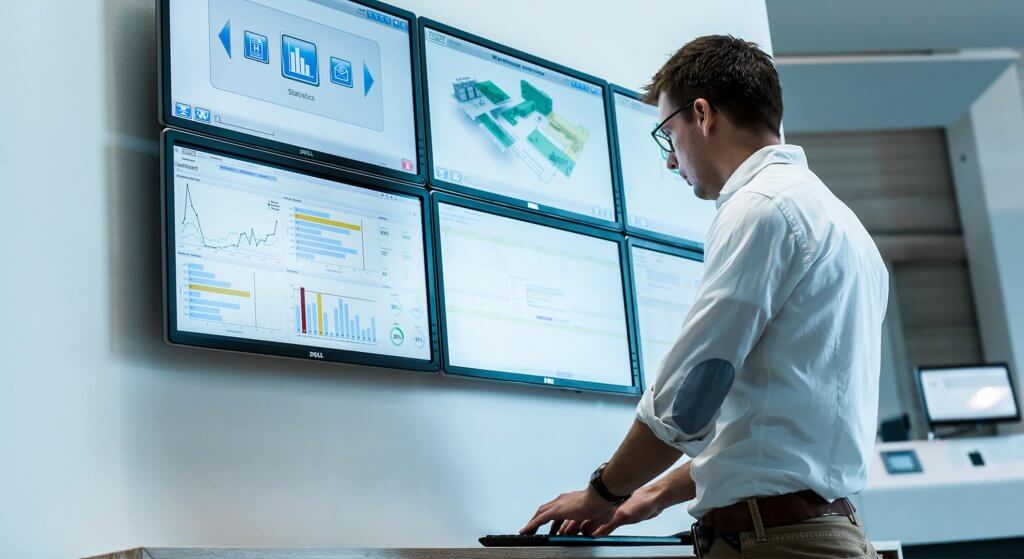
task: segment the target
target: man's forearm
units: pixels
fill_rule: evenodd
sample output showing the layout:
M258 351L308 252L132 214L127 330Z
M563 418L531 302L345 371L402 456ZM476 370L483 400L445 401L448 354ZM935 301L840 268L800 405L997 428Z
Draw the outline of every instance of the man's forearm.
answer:
M687 461L685 464L671 471L664 477L653 484L657 488L662 508L667 508L696 498L696 487L690 472L691 461Z
M659 475L675 463L682 454L679 450L667 445L657 438L645 424L635 420L630 430L610 461L603 475L603 482L612 493L623 495L631 493Z

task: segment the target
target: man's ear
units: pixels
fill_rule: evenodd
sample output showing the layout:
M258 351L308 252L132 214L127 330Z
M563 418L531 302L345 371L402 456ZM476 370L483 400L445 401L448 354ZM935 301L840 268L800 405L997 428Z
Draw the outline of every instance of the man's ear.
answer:
M695 123L701 129L702 133L705 137L709 136L711 130L717 122L717 114L712 110L709 102L703 98L698 98L694 103L693 109L695 116Z

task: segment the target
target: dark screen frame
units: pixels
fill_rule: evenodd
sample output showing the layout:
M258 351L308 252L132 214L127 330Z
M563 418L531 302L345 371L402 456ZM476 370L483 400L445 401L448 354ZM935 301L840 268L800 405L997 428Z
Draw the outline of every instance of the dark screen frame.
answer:
M929 427L954 426L959 426L967 424L978 425L1017 422L1021 422L1021 411L1012 370L1007 362L990 362L986 363L971 363L935 366L918 366L914 372L922 407ZM933 420L930 413L927 400L923 386L923 373L935 371L969 368L979 368L982 367L1001 367L1005 370L1016 410L1016 415L999 417L983 418L969 418L942 420Z
M368 163L343 156L327 153L301 146L270 140L233 130L175 116L171 91L171 59L170 0L158 0L157 12L158 50L158 112L160 124L167 126L196 132L281 153L290 156L334 166L349 168L412 182L421 185L425 185L427 164L424 113L422 104L420 40L418 36L417 16L412 12L374 0L348 0L370 9L409 21L411 80L417 163L417 171L412 173Z
M557 217L614 231L622 231L623 215L620 201L615 140L612 130L612 118L607 100L608 84L605 80L501 44L428 18L419 17L418 22L418 33L421 44L419 48L422 85L423 113L427 151L427 184L431 187L505 205L514 208ZM615 220L611 221L535 202L453 183L435 178L433 148L430 118L429 82L426 53L426 31L427 27L460 39L571 77L594 86L601 88L608 145L609 179L612 190L611 197L614 208Z
M615 94L620 94L642 102L642 97L640 93L615 84L609 84L607 105L610 112L610 124L615 140L614 156L616 164L615 168L618 175L617 179L621 199L618 204L622 208L623 220L623 226L626 234L686 247L700 251L704 250L705 244L700 241L636 226L629 223L629 212L626 193L627 185L625 179L622 161L622 153L619 141L617 109L615 103Z
M629 265L625 239L617 233L584 225L443 192L434 191L430 197L434 218L434 239L438 310L441 333L442 373L449 375L509 382L528 385L552 387L567 390L606 393L634 397L638 397L642 392L638 364L633 300L630 288ZM629 350L632 385L628 386L556 378L452 365L449 358L444 285L444 274L441 250L439 207L441 203L457 206L533 224L614 242L617 246L619 254L628 346Z
M165 130L161 136L161 178L163 275L164 339L169 344L256 354L437 373L440 368L433 240L432 209L425 189L392 180L332 168L212 138L174 130ZM406 196L419 201L423 217L422 228L426 283L426 300L431 358L427 360L329 348L188 332L179 329L177 323L174 181L174 146L187 147L327 180L346 183L366 189Z
M630 287L635 308L634 307L636 341L638 360L638 368L641 378L643 390L647 390L650 386L647 380L648 371L644 371L643 346L639 312L639 299L638 295L633 254L633 248L640 248L703 263L705 259L703 251L691 248L671 245L634 237L627 237L626 242L629 259L628 263L631 282Z

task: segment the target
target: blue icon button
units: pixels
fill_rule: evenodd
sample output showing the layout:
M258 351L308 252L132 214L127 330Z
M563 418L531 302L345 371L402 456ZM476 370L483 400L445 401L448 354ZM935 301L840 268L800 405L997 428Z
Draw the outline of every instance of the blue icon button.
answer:
M175 102L175 116L182 118L191 119L192 117L192 109L191 105L185 103L179 102Z
M268 40L267 37L247 30L244 33L244 54L245 58L261 62L265 64L269 64Z
M330 80L334 83L349 88L353 88L352 68L351 63L346 60L331 56L330 59Z
M319 86L319 79L317 57L317 48L314 43L286 35L282 35L282 75L286 78L315 86Z
M207 109L196 106L194 109L194 116L196 120L203 122L210 122L211 118L211 112Z

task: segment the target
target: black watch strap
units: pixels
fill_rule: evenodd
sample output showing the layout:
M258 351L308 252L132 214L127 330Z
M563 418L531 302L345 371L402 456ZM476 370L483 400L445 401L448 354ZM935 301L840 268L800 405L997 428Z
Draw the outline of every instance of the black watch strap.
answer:
M592 474L590 480L590 484L603 499L613 504L617 505L625 501L631 497L631 493L624 496L616 495L610 491L604 483L602 478L604 471L608 465L608 461L597 468Z

